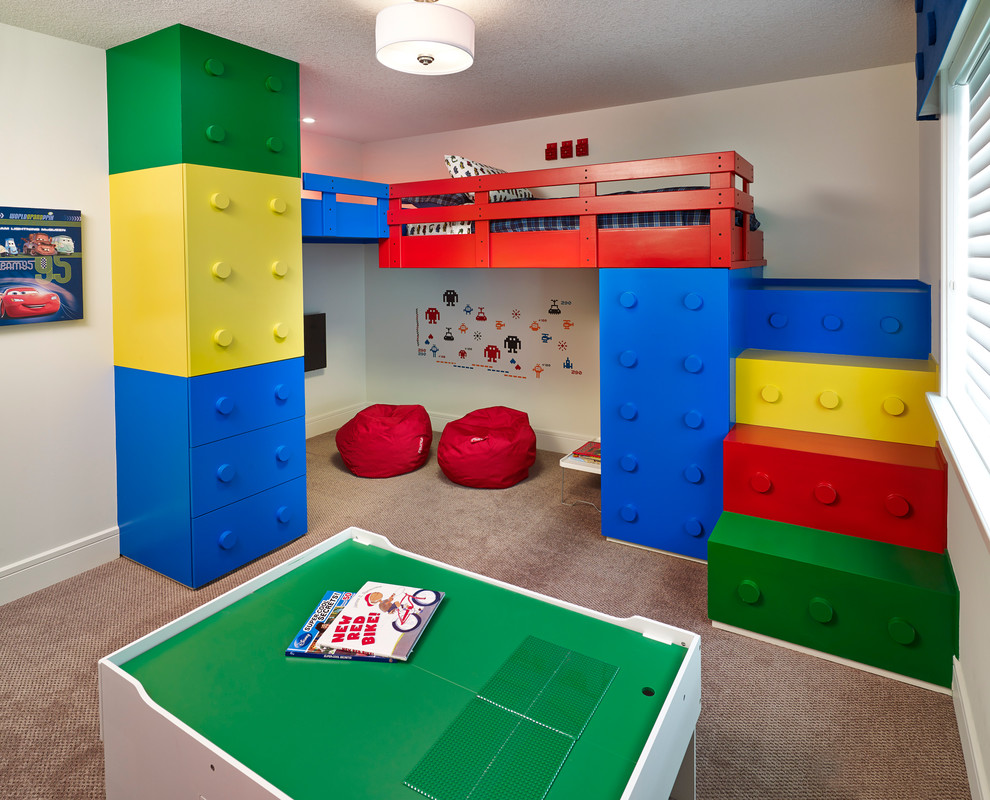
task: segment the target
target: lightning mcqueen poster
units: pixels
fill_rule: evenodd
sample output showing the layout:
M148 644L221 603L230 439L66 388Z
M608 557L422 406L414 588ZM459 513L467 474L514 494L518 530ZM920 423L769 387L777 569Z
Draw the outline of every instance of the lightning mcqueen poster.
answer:
M83 319L81 212L76 210L57 210L0 206L0 326Z

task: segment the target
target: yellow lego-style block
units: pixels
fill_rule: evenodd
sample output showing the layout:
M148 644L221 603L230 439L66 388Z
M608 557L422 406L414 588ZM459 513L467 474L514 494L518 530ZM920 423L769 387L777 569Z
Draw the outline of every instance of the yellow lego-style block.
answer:
M185 230L182 170L179 166L110 175L111 246L115 365L187 376L188 348L186 333Z
M300 182L297 178L186 164L115 174L110 177L114 303L114 364L186 377L303 356L303 302Z
M925 399L925 393L938 390L938 367L932 358L925 360L775 351L749 349L742 352L736 360L735 420L740 423L919 445L934 446L938 435Z

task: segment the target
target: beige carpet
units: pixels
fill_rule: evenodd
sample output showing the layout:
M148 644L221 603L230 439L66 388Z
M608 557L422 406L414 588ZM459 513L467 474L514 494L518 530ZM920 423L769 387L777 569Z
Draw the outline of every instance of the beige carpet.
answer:
M507 490L474 490L450 484L432 459L416 473L385 480L357 479L343 468L331 434L309 440L309 533L296 542L198 591L190 590L122 558L0 608L0 797L4 800L93 800L104 797L102 747L99 739L96 662L101 657L272 566L353 524L382 534L398 546L509 582L621 617L640 614L702 634L703 707L697 735L699 800L964 800L970 796L950 697L713 629L706 616L706 565L605 541L599 534L599 514L589 505L562 506L559 455L541 451L529 480ZM564 476L566 500L599 500L598 477L570 471Z

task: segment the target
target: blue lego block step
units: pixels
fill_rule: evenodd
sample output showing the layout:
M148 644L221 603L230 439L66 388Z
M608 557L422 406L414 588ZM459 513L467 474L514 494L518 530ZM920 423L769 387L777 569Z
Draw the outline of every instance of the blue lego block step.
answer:
M929 285L914 280L848 280L766 279L755 283L745 291L745 347L757 349L919 359L927 360L931 347L931 298Z

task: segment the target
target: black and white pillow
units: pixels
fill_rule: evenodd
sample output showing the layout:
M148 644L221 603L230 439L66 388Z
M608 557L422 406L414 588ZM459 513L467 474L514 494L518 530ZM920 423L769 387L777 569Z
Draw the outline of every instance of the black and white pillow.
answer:
M506 170L493 167L457 155L444 155L444 162L451 177L471 177L500 174L506 174ZM517 189L495 190L489 192L489 202L501 202L511 200L533 199L533 194L528 188Z

